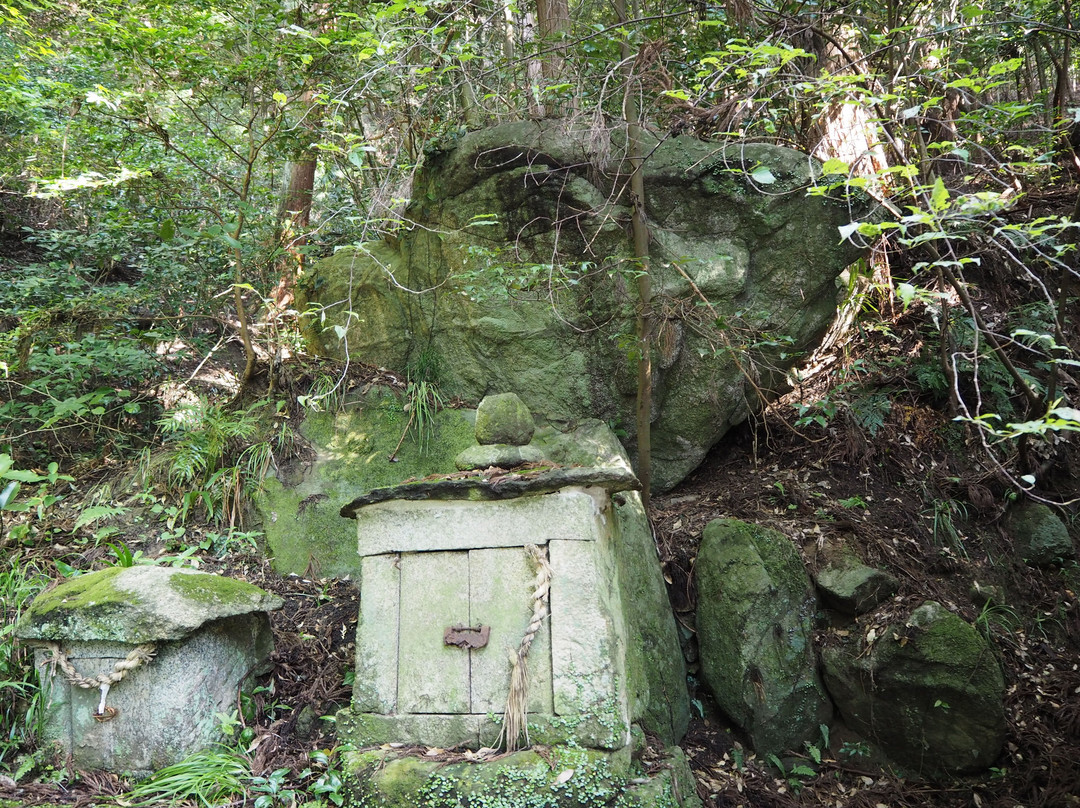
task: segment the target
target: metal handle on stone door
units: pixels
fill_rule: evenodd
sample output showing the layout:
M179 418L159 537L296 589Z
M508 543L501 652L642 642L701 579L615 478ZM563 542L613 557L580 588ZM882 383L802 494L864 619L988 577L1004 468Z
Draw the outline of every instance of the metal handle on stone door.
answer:
M480 625L473 627L462 625L456 625L444 629L444 645L455 646L465 650L479 649L487 645L490 635L491 627Z

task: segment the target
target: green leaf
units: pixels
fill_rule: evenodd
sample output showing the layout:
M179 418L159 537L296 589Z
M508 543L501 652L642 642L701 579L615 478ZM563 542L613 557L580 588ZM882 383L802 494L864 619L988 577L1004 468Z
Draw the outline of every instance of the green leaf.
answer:
M850 240L851 236L860 231L861 223L857 222L853 222L846 225L842 225L838 227L839 233L840 231L841 242Z
M849 172L849 166L844 161L834 158L826 161L821 168L824 175L847 175Z
M13 501L18 494L21 487L21 483L17 481L11 481L0 494L0 510L7 509L8 503Z
M79 529L101 519L114 517L122 513L128 509L125 508L106 505L98 505L89 507L82 509L72 528L71 532L73 533Z
M932 210L939 213L948 207L950 198L949 193L941 178L939 176L935 181L931 195L930 205Z
M171 241L175 235L175 224L171 219L163 221L158 230L158 234L162 241Z
M775 183L776 179L768 167L764 166L760 166L751 171L751 176L754 181L760 184L767 185Z
M909 306L914 299L916 294L916 289L912 284L906 283L897 283L897 293L901 300L905 309Z
M4 479L30 483L35 482L39 482L45 480L46 478L30 470L25 470L11 469L0 474L0 478Z
M1049 414L1063 420L1076 422L1080 425L1080 409L1068 407L1058 407L1050 410Z

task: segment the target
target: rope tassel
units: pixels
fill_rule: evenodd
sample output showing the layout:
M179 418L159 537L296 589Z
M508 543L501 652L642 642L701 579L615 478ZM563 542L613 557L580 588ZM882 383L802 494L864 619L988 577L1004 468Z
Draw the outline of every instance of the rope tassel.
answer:
M531 619L516 652L511 654L510 661L512 666L509 691L503 718L503 724L499 746L504 738L507 753L529 746L527 717L528 713L528 689L529 685L527 660L531 646L544 620L549 614L548 602L552 574L546 551L535 545L526 545L524 549L536 571L533 586L532 599L533 603ZM525 741L524 747L518 744L523 734Z

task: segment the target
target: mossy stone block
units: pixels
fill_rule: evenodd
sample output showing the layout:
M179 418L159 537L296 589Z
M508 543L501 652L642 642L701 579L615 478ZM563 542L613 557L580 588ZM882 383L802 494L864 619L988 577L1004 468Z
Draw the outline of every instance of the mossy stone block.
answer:
M554 746L542 756L530 750L489 761L446 763L384 749L346 753L344 758L345 780L351 808L459 808L464 805L482 808L608 808L614 804L624 808L697 808L699 804L685 760L676 753L671 758L672 766L649 778L634 769L627 749L609 754L570 746Z

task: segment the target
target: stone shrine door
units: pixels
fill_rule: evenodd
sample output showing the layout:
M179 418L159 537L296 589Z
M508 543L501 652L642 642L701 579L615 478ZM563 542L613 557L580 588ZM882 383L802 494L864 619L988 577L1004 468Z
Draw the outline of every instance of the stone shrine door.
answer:
M374 589L365 585L363 597L383 614L391 614L400 591L395 712L426 714L501 714L505 706L510 680L510 655L515 654L531 617L534 570L523 548L482 548L467 551L409 553L365 559L365 582L368 563L390 565L382 576L391 586ZM545 620L531 647L528 659L530 712L552 713L550 622ZM445 644L447 628L489 627L486 644L478 649Z

